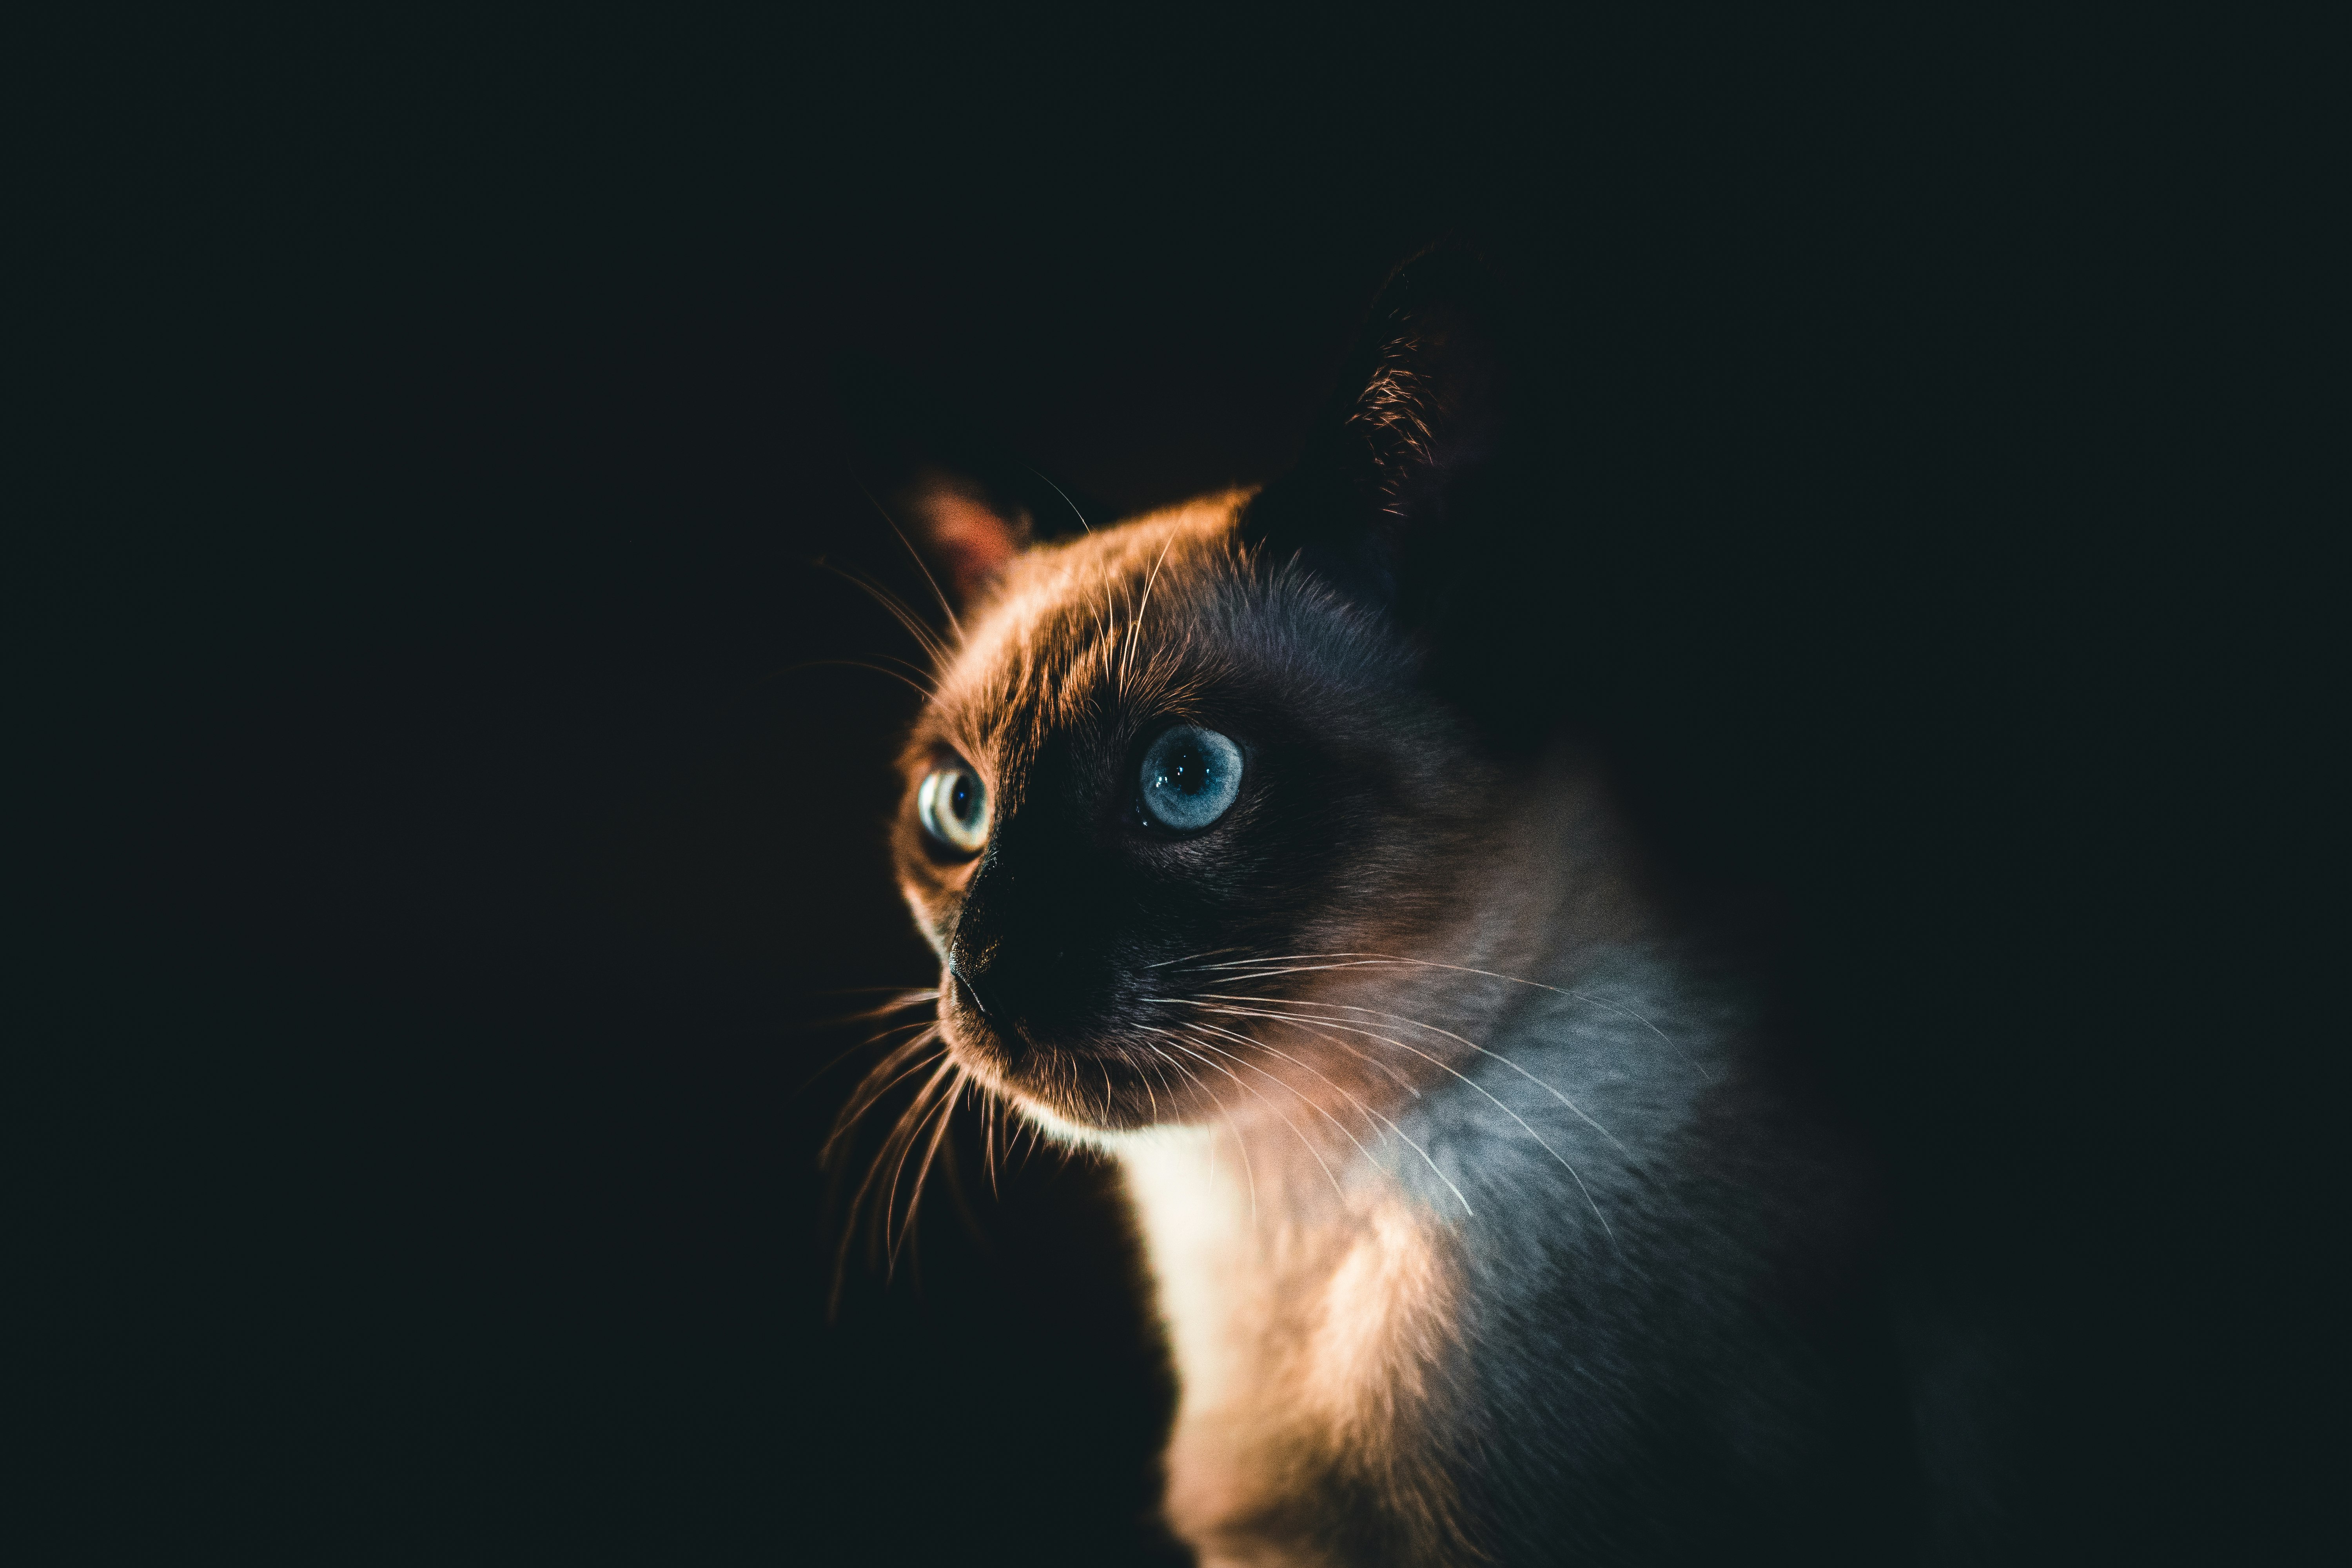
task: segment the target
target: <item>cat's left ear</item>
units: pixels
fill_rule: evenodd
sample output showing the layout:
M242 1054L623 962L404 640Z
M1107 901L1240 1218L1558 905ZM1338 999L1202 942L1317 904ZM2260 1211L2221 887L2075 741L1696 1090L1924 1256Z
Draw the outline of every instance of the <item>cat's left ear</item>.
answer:
M1438 247L1401 265L1383 288L1343 372L1338 393L1310 433L1297 468L1255 498L1243 520L1244 533L1273 564L1294 560L1390 608L1409 623L1424 619L1443 595L1465 520L1507 439L1514 388L1499 326L1501 287L1490 265L1467 249Z
M970 398L942 396L871 356L848 354L833 363L833 382L849 461L859 489L879 506L950 599L966 605L985 595L1028 544L1087 528L1085 508L1100 511L1099 503L1070 494L1031 465L972 408Z
M926 466L895 494L890 512L957 605L968 605L986 594L1034 537L1034 522L1026 506L994 495L979 481Z

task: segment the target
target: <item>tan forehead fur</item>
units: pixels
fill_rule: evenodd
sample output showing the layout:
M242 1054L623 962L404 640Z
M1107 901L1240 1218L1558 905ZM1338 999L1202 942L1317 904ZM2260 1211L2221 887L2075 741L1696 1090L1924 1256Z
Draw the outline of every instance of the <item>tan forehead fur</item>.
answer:
M1011 771L1040 735L1085 723L1104 707L1182 715L1195 692L1243 661L1323 685L1380 658L1372 630L1319 584L1295 573L1259 576L1234 527L1253 491L1238 489L1030 550L1018 556L997 588L961 617L962 639L940 673L938 694L914 742L918 750L944 741L977 762ZM1310 619L1318 630L1311 658L1301 638Z

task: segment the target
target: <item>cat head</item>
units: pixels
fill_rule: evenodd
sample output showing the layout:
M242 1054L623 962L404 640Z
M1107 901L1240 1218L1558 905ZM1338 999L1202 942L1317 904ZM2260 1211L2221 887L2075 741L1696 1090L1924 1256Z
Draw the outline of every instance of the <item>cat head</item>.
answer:
M901 889L941 963L940 1028L958 1064L1053 1123L1096 1134L1198 1121L1284 1090L1265 1072L1266 1050L1334 1088L1399 1069L1349 1038L1341 1019L1296 1011L1318 977L1372 955L1425 951L1427 934L1472 904L1470 843L1486 830L1496 770L1475 730L1433 680L1462 513L1504 436L1507 377L1491 343L1481 272L1465 259L1438 254L1403 267L1381 296L1335 398L1294 472L1260 492L1235 491L1066 539L1031 543L1028 518L976 488L935 479L909 498L905 511L962 604L903 758L906 793L894 834Z

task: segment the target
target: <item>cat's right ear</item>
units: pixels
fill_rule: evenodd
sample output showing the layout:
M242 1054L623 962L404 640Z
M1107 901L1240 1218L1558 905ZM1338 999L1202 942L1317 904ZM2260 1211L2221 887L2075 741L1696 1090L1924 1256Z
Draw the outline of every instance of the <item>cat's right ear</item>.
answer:
M886 500L885 509L943 592L958 607L976 601L992 588L1034 536L1034 523L1027 507L993 496L981 482L926 465Z
M1253 500L1243 521L1244 535L1270 563L1295 563L1387 609L1410 626L1427 623L1447 595L1496 458L1508 445L1517 393L1501 329L1500 285L1489 263L1464 247L1440 246L1416 255L1391 274L1340 375L1337 392L1308 436L1298 466Z

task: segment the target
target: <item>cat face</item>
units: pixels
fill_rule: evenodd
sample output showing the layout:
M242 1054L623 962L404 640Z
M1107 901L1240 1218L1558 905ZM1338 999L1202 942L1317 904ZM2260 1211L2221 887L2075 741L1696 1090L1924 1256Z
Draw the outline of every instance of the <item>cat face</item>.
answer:
M1257 1022L1201 1004L1265 984L1219 979L1221 962L1393 950L1442 911L1452 892L1447 868L1484 794L1486 773L1443 706L1422 692L1416 655L1388 617L1293 562L1273 562L1240 526L1247 497L1237 493L1021 553L979 605L902 756L906 791L894 835L902 889L941 962L940 1026L955 1058L985 1082L1065 1123L1105 1131L1188 1121L1261 1089L1214 1032L1251 1035ZM1336 1054L1304 1036L1285 1047L1309 1058ZM1353 1075L1342 1050L1315 1071Z
M1458 910L1493 902L1494 865L1468 850L1491 823L1495 770L1430 673L1463 645L1448 634L1448 598L1477 498L1491 498L1509 379L1491 344L1484 272L1466 257L1431 254L1393 277L1296 470L1258 493L1235 492L1057 542L1031 545L1027 516L971 482L918 482L898 496L966 608L902 759L906 790L894 835L901 888L942 964L939 1026L957 1064L1042 1118L1084 1134L1191 1122L1293 1096L1330 1113L1406 1083L1424 1047L1370 1036L1365 1008L1425 1009L1433 968L1367 967L1366 955L1470 952L1438 929Z

